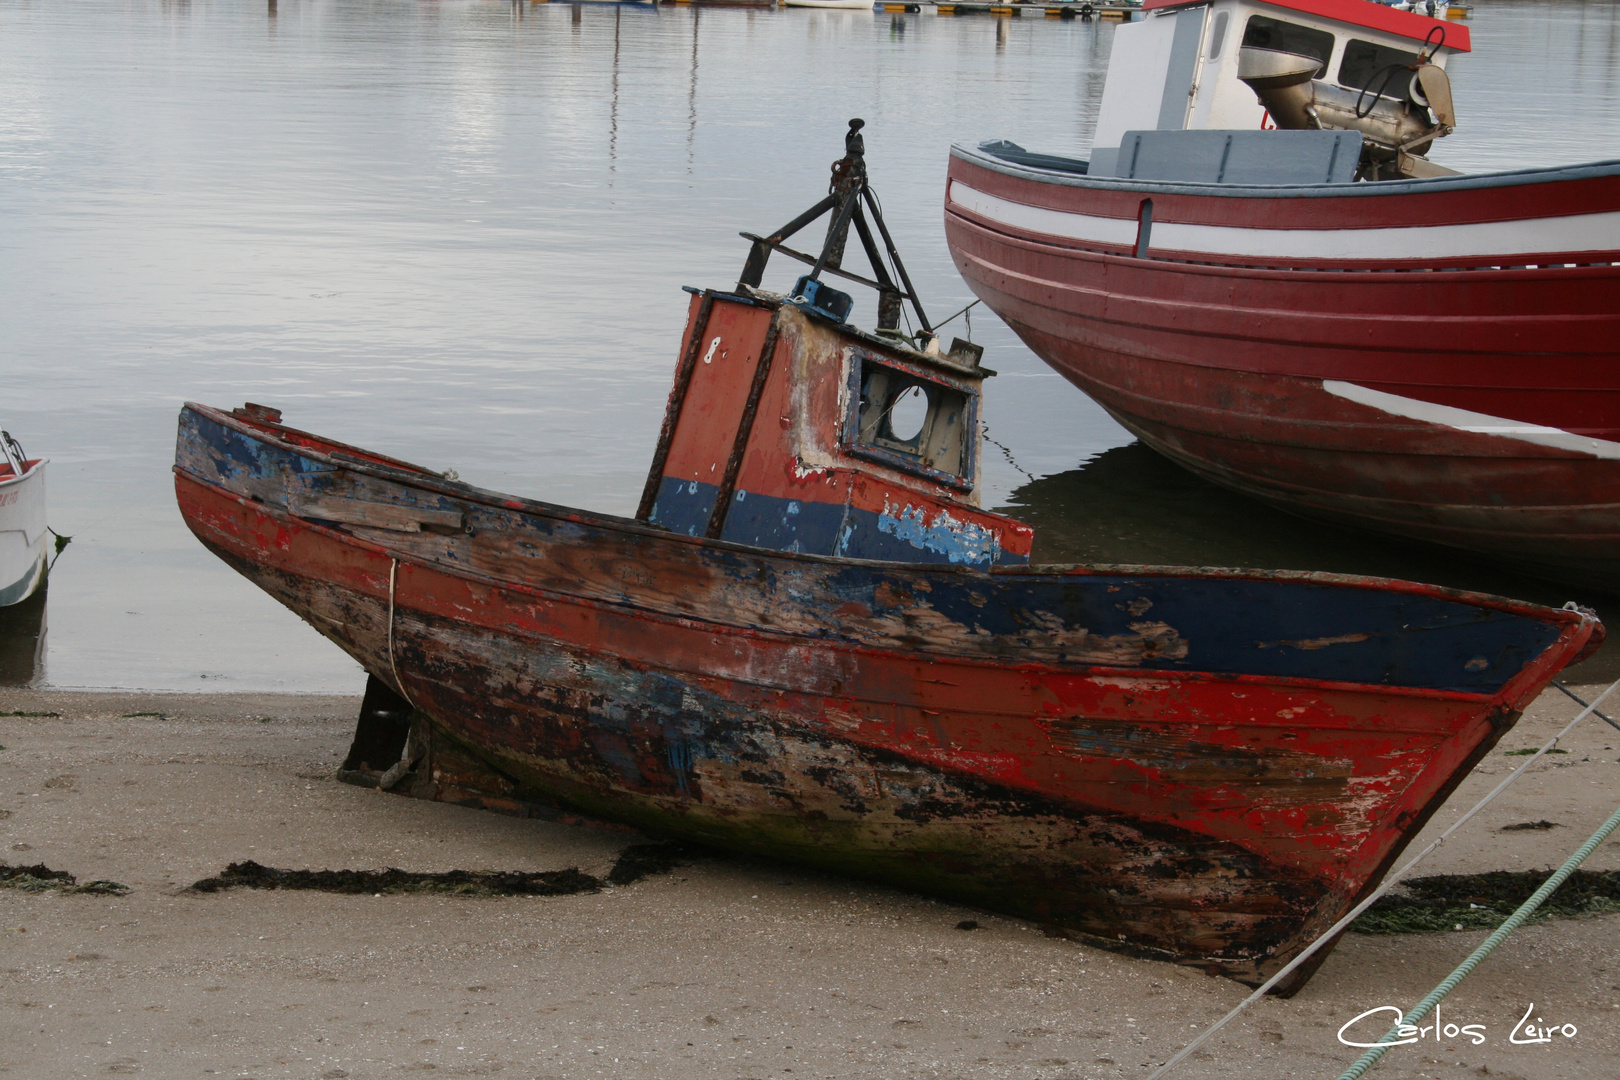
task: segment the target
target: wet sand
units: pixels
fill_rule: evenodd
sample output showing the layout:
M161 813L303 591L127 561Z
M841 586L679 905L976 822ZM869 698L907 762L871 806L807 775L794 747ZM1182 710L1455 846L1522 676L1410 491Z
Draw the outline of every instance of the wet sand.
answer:
M1057 1080L1143 1076L1248 993L1227 980L1050 937L1028 923L768 861L706 857L627 886L563 897L357 896L238 889L203 895L184 888L244 858L282 868L545 871L575 866L601 877L637 833L514 818L376 793L334 781L358 705L357 698L0 691L0 713L53 712L59 717L0 716L0 857L129 885L126 897L0 891L0 1077L372 1078L400 1075L523 1078L1006 1078ZM1486 1042L1435 1038L1391 1052L1372 1077L1611 1077L1620 1058L1620 913L1554 921L1521 929L1441 1006L1443 1023L1484 1024ZM1487 935L1468 932L1381 937L1348 934L1312 982L1292 1000L1264 1000L1174 1074L1186 1078L1334 1077L1359 1053L1335 1041L1339 1025L1375 1005L1411 1006ZM1424 865L1421 874L1555 867L1620 803L1620 733L1594 718ZM1549 692L1439 814L1430 831L1444 827L1518 762L1502 751L1537 745L1577 710ZM1535 1017L1579 1031L1543 1045L1511 1045L1509 1032L1533 1001ZM1610 841L1586 865L1620 869L1620 847ZM1544 819L1560 828L1502 833L1501 826Z

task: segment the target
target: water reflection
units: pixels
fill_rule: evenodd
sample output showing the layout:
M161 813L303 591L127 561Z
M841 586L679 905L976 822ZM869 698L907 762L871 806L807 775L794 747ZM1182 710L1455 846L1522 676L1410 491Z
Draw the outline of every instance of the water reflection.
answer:
M34 595L17 604L0 608L0 686L17 687L33 685L44 681L45 663L47 586L43 584Z
M106 19L105 5L11 4L0 24L0 202L0 331L10 410L26 412L60 471L53 476L52 524L85 540L73 571L53 587L49 676L62 685L305 691L358 689L363 680L349 659L201 548L176 515L168 470L178 401L276 403L300 426L446 468L485 486L611 513L633 510L666 400L687 299L678 287L734 282L745 251L735 232L776 227L819 195L849 116L867 118L868 162L908 268L929 311L954 311L972 299L945 247L939 209L948 144L1000 137L1059 153L1087 153L1116 23L891 13L438 0L416 4L339 0L196 5L153 0ZM1448 163L1464 169L1579 160L1620 154L1615 3L1476 1L1475 50L1452 73L1465 125L1448 140ZM998 377L984 404L993 434L1031 475L1060 474L1018 492L1022 500L1073 482L1062 470L1131 438L980 308L964 318ZM1308 566L1306 524L1248 506L1229 525L1294 535L1301 545L1284 555L1275 534L1223 551L1209 510L1176 516L1173 485L1158 528L1116 522L1112 549L1050 518L1042 541L1096 557ZM1003 503L1026 478L993 446L983 458L986 500ZM1455 560L1438 554L1409 574L1447 581ZM1497 583L1494 589L1561 601L1561 593ZM1343 530L1322 528L1324 563ZM855 322L872 324L870 301L859 297ZM1108 513L1141 512L1121 497Z
M620 86L620 69L622 8L615 6L611 75L609 127L609 174L617 174L617 151Z
M687 163L687 174L692 174L694 161L693 157L697 120L698 52L700 11L694 7L691 11L691 48L690 71L688 85L688 120L686 140Z
M1000 510L1035 527L1034 562L1220 566L1241 568L1310 570L1405 579L1501 595L1556 606L1572 600L1612 616L1620 614L1620 597L1596 590L1550 582L1456 552L1301 518L1210 484L1135 442L1100 453L1076 469L1038 478L1014 490ZM1571 673L1571 679L1598 681L1620 677L1620 631L1619 627L1600 653Z

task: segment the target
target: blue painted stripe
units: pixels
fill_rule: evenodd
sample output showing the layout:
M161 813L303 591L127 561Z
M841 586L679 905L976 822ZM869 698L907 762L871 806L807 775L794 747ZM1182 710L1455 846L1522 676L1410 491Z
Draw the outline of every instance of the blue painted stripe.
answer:
M789 499L738 490L721 537L728 541L780 551L888 561L962 565L983 569L993 565L1026 565L1027 557L1002 551L994 532L965 520L952 527L926 524L922 508L907 507L896 513L876 513L839 504ZM650 520L681 534L698 537L706 530L717 494L716 485L664 477Z
M676 533L694 537L704 535L710 521L718 490L717 486L696 481L683 481L665 475L661 481L659 491L649 518L651 522Z

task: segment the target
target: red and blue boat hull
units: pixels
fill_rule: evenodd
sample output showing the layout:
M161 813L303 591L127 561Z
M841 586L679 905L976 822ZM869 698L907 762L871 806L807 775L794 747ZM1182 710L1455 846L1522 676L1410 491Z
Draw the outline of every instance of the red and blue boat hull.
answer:
M416 795L461 801L472 760L511 804L567 806L672 837L834 869L1057 925L1094 940L1257 981L1277 969L1349 909L1557 671L1593 645L1602 628L1591 616L1405 583L1310 574L1123 567L1045 568L882 563L766 550L485 491L262 419L189 405L182 411L174 478L184 520L210 549L338 645L415 709L424 729L406 747Z

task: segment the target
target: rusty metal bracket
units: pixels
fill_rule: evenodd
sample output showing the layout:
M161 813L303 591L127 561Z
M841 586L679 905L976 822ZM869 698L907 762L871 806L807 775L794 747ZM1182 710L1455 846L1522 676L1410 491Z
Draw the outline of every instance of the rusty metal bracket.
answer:
M675 431L679 421L713 307L715 293L711 290L705 290L687 347L682 357L670 395L649 474L635 518L639 521L648 523L656 501Z
M884 241L889 256L898 277L905 290L905 297L909 298L917 315L921 329L926 333L932 333L932 329L922 308L916 291L910 280L901 260L891 235L887 229L875 196L868 185L863 182L861 189L861 194L871 210L873 219Z
M852 118L845 143L846 155L834 163L830 193L770 236L741 233L752 242L737 288L741 293L759 286L771 253L777 251L813 267L808 277L817 281L825 272L875 289L879 294L877 330L897 331L905 300L910 301L923 335L934 334L886 224L878 201L869 184L864 159L863 120ZM831 210L832 218L819 256L814 257L786 246L784 241ZM874 274L870 279L847 271L841 265L850 224L855 227ZM874 224L883 243L881 251L870 227Z
M853 192L842 199L837 213L829 227L828 236L820 256L809 275L813 279L817 279L825 268L841 266L842 251L851 217L859 207L859 200Z
M768 237L761 237L746 233L741 234L754 242L738 284L738 289L759 287L771 248L790 253L783 245L784 241L837 205L838 195L830 194ZM813 265L815 258L791 252L796 257Z
M818 261L817 257L791 248L772 238L764 238L748 232L738 234L754 242L756 247L764 247L768 252L773 250L813 267ZM884 287L879 281L853 273L840 267L826 266L823 273L837 276L880 291ZM749 259L753 258L752 250Z
M901 316L904 294L898 289L879 256L874 238L864 214L858 205L853 216L853 223L877 278L879 295L877 327L879 331L898 329Z
M750 439L762 393L768 379L777 342L782 317L779 309L773 317L763 342L748 395L705 534L706 538L717 539L721 537L734 495L743 459Z

